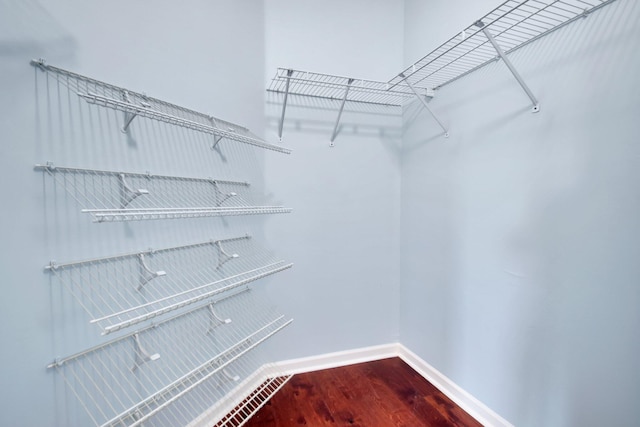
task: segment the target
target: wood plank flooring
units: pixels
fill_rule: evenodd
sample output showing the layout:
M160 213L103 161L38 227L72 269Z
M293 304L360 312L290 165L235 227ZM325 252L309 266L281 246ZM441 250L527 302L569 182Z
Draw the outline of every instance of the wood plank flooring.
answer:
M246 423L244 427L344 426L375 427L473 427L482 426L398 357L376 361L296 375L256 414Z

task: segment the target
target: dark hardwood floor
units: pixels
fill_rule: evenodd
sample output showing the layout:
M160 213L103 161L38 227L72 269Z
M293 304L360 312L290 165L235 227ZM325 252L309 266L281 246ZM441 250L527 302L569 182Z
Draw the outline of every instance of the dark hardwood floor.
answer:
M377 427L443 427L447 426L468 427L482 426L398 357L376 361L296 375L256 414L246 423L244 427L344 426Z

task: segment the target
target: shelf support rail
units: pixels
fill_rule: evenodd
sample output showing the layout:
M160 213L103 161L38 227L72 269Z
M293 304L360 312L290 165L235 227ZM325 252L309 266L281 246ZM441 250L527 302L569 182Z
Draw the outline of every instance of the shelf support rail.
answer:
M288 97L289 92L290 80L294 70L289 69L287 72L284 97L282 108L281 115L278 128L278 134L280 141L282 141L283 127Z
M401 78L407 85L415 95L417 99L421 102L424 107L430 114L442 129L444 132L445 139L449 137L449 133L447 129L434 113L429 106L426 100L408 80L404 73L400 73L399 75Z
M498 44L485 25L482 21L477 21L475 24L484 34L496 51L499 56L503 61L531 101L533 105L531 111L535 113L539 112L539 102L522 78L502 49Z
M343 98L341 104L333 131L330 141L330 146L334 146L334 141L337 135L339 127L341 116L343 112L351 84L354 82L354 78L349 78L347 84Z

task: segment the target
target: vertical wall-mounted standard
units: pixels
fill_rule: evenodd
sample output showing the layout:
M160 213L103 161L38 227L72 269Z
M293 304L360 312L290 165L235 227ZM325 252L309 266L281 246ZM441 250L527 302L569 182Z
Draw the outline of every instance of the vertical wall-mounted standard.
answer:
M494 38L485 26L485 24L480 20L475 23L475 24L484 34L515 78L527 95L533 104L532 109L533 113L539 112L539 102L522 78L502 49L497 43Z

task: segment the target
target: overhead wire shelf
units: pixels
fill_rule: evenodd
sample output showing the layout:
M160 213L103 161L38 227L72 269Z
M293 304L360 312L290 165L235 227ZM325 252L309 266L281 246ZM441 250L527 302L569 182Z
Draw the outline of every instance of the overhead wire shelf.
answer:
M381 106L400 107L406 100L414 97L413 92L405 85L399 85L392 88L390 83L377 81L352 78L284 68L278 68L276 75L272 79L267 91L274 93L294 95L341 102L348 87L349 92L347 101L352 105L363 104L373 104Z
M241 379L251 376L260 365L252 350L292 322L266 304L249 289L205 302L188 311L68 357L57 359L47 367L60 374L96 426L185 425L211 407L212 402L223 401L228 393L233 390ZM278 390L277 384L266 384L257 391L263 401ZM227 414L218 414L216 418L222 418Z
M518 49L542 37L615 1L611 0L507 0L495 9L467 27L431 52L386 82L373 81L283 68L278 69L267 90L279 95L282 108L277 135L282 138L283 124L289 96L336 101L338 113L331 140L332 146L338 132L341 116L346 104L352 105L356 104L401 107L413 99L417 99L438 124L446 138L449 134L448 127L434 114L427 101L434 96L434 91L498 59L503 61L531 101L533 113L539 112L539 102L511 62L508 55Z
M225 293L263 278L290 268L293 264L275 258L272 254L255 243L249 235L209 241L176 247L144 251L101 258L64 263L52 262L44 268L72 295L75 300L90 316L90 323L98 325L105 335L161 316Z
M122 131L126 133L135 117L142 117L190 129L212 135L214 139L214 147L224 139L238 142L290 155L291 149L269 143L258 137L246 128L224 120L154 98L150 97L143 93L138 93L69 71L46 64L44 60L31 60L32 65L57 77L59 82L67 87L88 103L113 109L124 113Z
M489 31L504 53L508 54L602 7L616 0L508 0L457 34L390 80L391 88L409 81L415 85L437 89L499 58L495 49L483 30Z
M81 211L91 215L95 222L132 221L143 220L189 218L222 216L289 213L292 209L279 206L255 205L257 196L251 192L250 183L209 178L198 178L98 170L55 166L51 163L35 165L35 170L43 172L53 177L56 183L64 188L81 207Z

